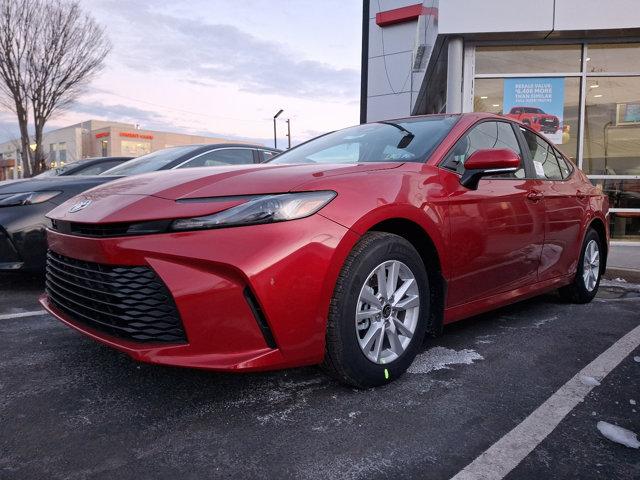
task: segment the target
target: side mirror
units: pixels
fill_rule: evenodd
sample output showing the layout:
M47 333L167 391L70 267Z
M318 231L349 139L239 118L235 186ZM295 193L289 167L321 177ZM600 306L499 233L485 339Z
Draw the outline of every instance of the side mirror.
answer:
M482 149L474 152L467 160L464 165L465 170L459 182L465 187L472 190L476 190L481 177L493 175L511 173L516 171L520 168L521 162L520 156L510 149Z

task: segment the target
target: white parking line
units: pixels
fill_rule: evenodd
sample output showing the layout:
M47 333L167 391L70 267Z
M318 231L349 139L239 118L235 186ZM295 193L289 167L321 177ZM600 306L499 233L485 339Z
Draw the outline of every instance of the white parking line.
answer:
M0 320L4 320L17 318L35 316L44 315L48 313L44 310L37 310L39 311L22 312L11 314L4 314L0 315Z
M574 376L523 421L452 478L451 480L496 480L504 478L514 468L549 435L570 411L588 395L595 385L586 385L581 381L581 377L592 377L601 380L617 366L636 348L640 345L640 325L620 339Z

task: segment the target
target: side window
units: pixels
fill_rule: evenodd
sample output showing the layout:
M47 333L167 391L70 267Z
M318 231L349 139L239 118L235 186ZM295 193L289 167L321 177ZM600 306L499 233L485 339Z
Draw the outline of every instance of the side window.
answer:
M537 135L526 129L522 129L523 134L530 152L537 178L552 180L563 180L563 175L555 151L551 145Z
M556 151L556 157L558 161L559 165L563 180L564 179L568 178L572 172L572 169L569 163L565 160L561 154Z
M250 164L254 163L253 152L251 149L243 148L224 148L205 153L182 165L178 168L186 168L203 167L227 165Z
M118 165L123 162L117 161L111 162L105 162L85 168L74 174L75 175L84 176L97 175L109 169Z
M278 154L275 152L270 151L266 150L260 150L260 152L262 156L262 161L266 161L270 160Z
M461 174L464 172L464 164L469 157L476 151L482 149L503 149L507 148L512 150L522 157L520 148L516 136L510 123L489 121L483 122L475 126L463 137L458 141L453 149L445 159L441 166ZM525 178L525 171L522 162L519 170L509 175L502 175L495 178Z

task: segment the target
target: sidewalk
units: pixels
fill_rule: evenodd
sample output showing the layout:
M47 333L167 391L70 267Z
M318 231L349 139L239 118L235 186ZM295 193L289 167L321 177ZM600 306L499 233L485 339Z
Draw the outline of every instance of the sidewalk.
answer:
M623 278L629 282L640 283L640 241L637 245L619 244L613 243L611 244L607 263L607 271L605 274L606 277L611 279L616 278Z

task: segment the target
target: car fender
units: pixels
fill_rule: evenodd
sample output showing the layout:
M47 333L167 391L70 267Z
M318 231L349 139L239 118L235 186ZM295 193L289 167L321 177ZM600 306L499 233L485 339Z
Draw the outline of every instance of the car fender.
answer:
M402 220L409 221L419 226L432 241L438 254L443 276L448 279L448 262L444 255L445 249L446 228L443 216L438 213L438 209L428 204L421 209L409 204L386 204L368 212L350 226L345 226L348 230L335 249L330 268L324 280L322 297L327 299L323 307L323 318L328 318L330 301L333 296L337 279L348 256L362 236L369 231L374 230L376 225L389 220Z

